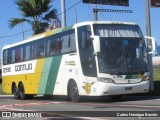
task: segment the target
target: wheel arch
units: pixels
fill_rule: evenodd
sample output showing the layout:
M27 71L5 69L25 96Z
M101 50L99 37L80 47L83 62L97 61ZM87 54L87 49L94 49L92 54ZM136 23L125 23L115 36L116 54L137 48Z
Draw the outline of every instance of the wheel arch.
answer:
M23 84L24 87L24 85L22 81L21 80L18 84L18 87L21 85L19 84Z

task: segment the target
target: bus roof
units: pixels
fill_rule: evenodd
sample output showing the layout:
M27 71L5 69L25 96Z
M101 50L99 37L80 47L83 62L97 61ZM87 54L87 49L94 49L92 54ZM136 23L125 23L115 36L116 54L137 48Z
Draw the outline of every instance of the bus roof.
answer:
M113 21L85 21L87 22L76 23L75 25L63 28L57 28L53 30L51 30L46 32L31 36L32 37L27 38L27 39L20 42L19 42L13 44L7 45L2 48L2 50L5 49L19 45L30 42L36 40L41 39L39 38L43 38L54 34L60 33L64 31L70 30L70 29L85 25L100 24L122 24L126 25L124 24L129 25L137 25L136 23L128 22Z
M75 27L91 24L89 25L96 24L118 24L131 25L137 25L137 24L132 22L128 22L114 21L86 21L88 22L83 22L75 24L73 27L73 28Z

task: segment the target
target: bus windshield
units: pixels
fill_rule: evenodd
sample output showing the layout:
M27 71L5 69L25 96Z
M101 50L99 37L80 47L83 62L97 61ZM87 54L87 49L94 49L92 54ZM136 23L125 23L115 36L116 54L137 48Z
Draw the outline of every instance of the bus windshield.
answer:
M100 44L101 48L99 54L98 52L98 57L99 69L101 73L118 74L124 74L143 73L148 71L147 57L146 50L145 42L142 38L130 37L100 37Z

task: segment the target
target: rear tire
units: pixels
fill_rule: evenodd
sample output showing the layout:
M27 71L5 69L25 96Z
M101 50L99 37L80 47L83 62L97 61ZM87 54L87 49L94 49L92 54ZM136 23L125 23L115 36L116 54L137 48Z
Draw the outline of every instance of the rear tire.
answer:
M15 99L20 99L20 95L17 87L16 88L16 84L14 84L13 87L13 94Z
M21 101L22 100L26 99L25 90L23 84L24 83L20 83L19 87L18 88Z
M68 95L71 100L71 101L76 102L78 102L80 98L79 94L78 87L75 81L71 81L69 84L68 93Z

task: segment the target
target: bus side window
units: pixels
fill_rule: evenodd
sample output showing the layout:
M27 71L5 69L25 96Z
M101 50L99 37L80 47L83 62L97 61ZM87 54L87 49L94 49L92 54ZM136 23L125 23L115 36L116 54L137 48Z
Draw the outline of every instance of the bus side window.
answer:
M11 50L10 48L8 51L8 59L7 63L10 64L11 62L12 57Z
M59 54L61 49L61 43L60 39L56 37L55 39L55 37L51 37L51 41L50 39L47 44L49 45L49 54L52 55ZM48 48L47 47L47 49L48 49Z
M21 50L22 49L18 48L16 50L16 62L20 62L21 58L20 60L21 54Z
M61 37L62 45L61 53L67 53L71 52L76 51L75 38L74 30L70 30L70 31L65 32L62 38Z
M4 50L3 55L3 64L6 65L8 64L8 60L7 62L8 58L8 50Z
M62 46L61 53L67 53L69 49L68 50L69 46L69 35L64 35L61 40L62 42Z
M26 45L28 46L25 46L25 60L29 60L31 55L30 50L31 52L30 47L30 45Z
M55 54L59 54L61 50L61 40L58 38L57 37L53 50L54 55Z
M76 51L75 37L75 35L73 31L73 29L71 33L70 33L68 47L68 52L71 52Z
M50 45L51 47L51 41L50 38L47 42L47 47L46 48L47 52L47 56L50 56L51 49Z
M44 41L39 41L41 42L36 43L36 49L35 47L36 51L36 58L40 58L45 56L45 52Z
M34 59L36 58L36 52L35 45L34 42L31 46L31 58Z
M13 49L11 54L12 54L11 58L12 56L11 60L11 63L15 63L16 57L16 51Z
M20 51L20 61L23 62L24 60L24 55L23 51L24 53L23 48L22 46L20 49L21 53Z

